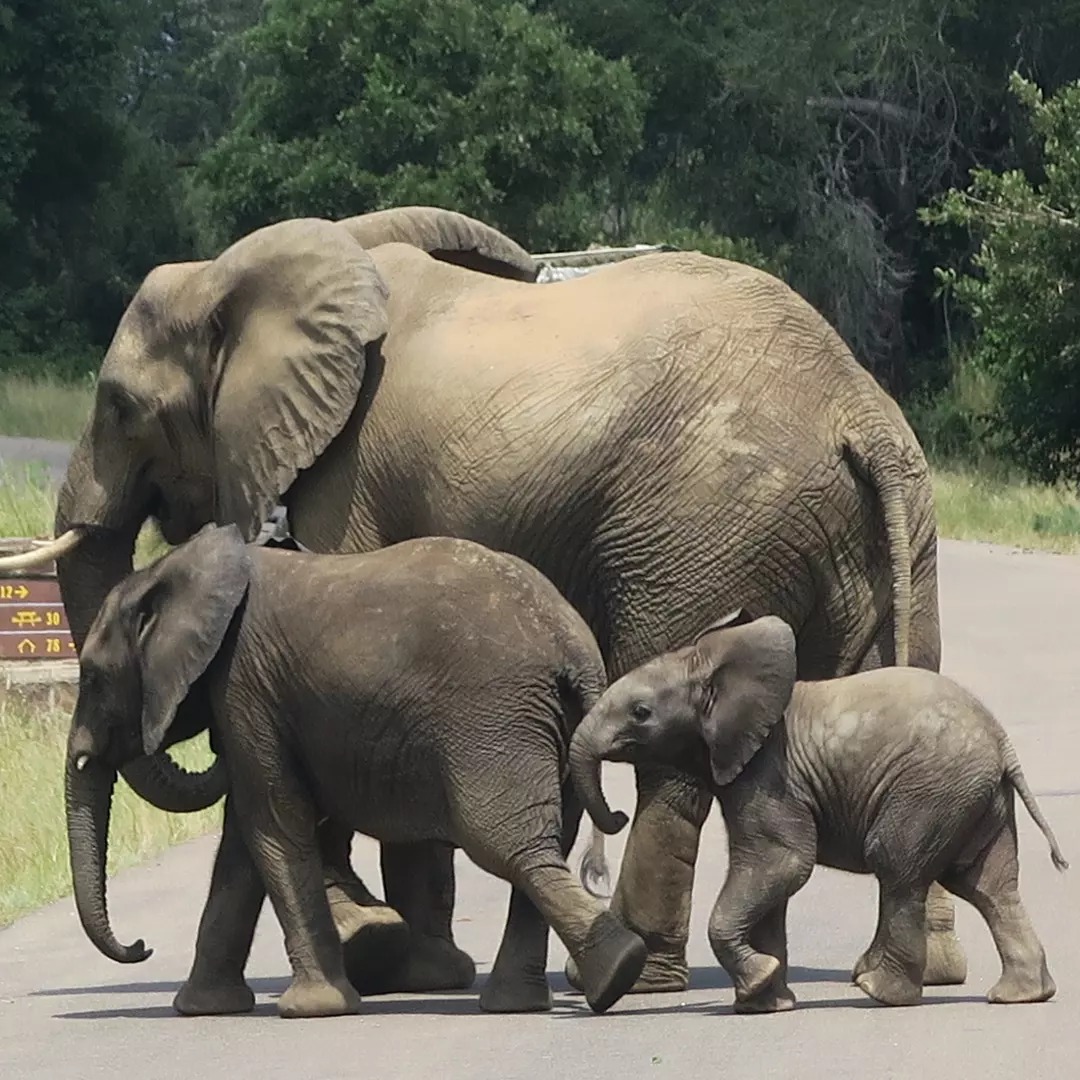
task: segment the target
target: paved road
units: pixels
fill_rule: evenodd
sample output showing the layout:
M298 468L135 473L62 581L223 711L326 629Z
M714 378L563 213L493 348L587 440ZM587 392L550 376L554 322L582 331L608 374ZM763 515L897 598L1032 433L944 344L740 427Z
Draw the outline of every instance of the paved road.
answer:
M872 933L876 897L871 880L820 869L791 905L792 976L801 1007L789 1014L743 1018L731 1012L732 991L708 950L704 923L724 873L723 828L715 813L707 823L695 896L692 937L693 989L684 994L626 997L604 1017L594 1017L560 975L565 952L553 939L549 966L557 992L554 1012L536 1017L485 1016L476 1009L476 993L367 999L364 1016L292 1023L277 1018L273 1002L288 983L280 932L265 908L248 974L259 999L254 1016L184 1019L172 1014L170 1000L187 969L214 848L213 839L199 840L112 881L109 897L120 939L144 936L155 955L141 966L122 967L104 959L85 940L68 899L0 933L0 1077L22 1080L61 1077L217 1078L425 1078L603 1080L610 1078L726 1076L738 1080L878 1080L925 1077L1043 1080L1076 1076L1080 1050L1080 750L1076 712L1080 693L1076 614L1080 609L1080 560L943 541L941 551L946 670L982 694L1012 732L1028 776L1076 869L1062 877L1052 869L1044 842L1027 817L1021 817L1022 888L1059 986L1058 998L1046 1005L991 1007L982 998L999 971L988 932L966 905L957 918L972 961L965 987L931 989L923 1008L877 1008L847 983L847 970ZM483 979L498 945L506 906L507 888L459 857L458 941L476 957ZM626 767L615 767L605 779L613 805L632 808L632 780ZM377 863L373 844L357 841L356 866L374 878ZM622 836L611 847L620 856Z

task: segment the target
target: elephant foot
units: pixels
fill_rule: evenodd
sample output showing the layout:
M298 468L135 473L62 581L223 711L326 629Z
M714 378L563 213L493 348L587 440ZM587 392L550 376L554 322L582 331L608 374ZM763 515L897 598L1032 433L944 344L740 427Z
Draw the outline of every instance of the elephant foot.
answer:
M791 1011L796 1007L796 997L789 987L785 985L778 987L774 985L769 987L759 994L741 1001L737 999L734 1004L734 1011L739 1014L764 1014Z
M879 966L884 954L883 949L871 945L858 959L853 966L851 981L855 984L861 975Z
M923 983L928 986L951 985L961 985L966 981L968 970L968 962L962 946L953 929L932 930L927 933L927 943L926 962L924 968Z
M482 989L479 1000L479 1006L482 1011L493 1013L525 1013L550 1011L552 1007L552 993L545 977L540 981L519 978L500 978L494 971Z
M683 955L650 953L640 975L627 993L632 994L685 992L689 984L689 967ZM583 991L584 986L578 966L571 956L567 961L564 970L566 979L575 990Z
M255 1002L255 995L246 983L211 985L199 985L189 979L182 984L173 1000L173 1008L178 1014L187 1016L230 1015L252 1012Z
M337 985L327 982L295 977L278 1001L278 1014L285 1018L315 1018L356 1014L361 1011L361 998L350 984Z
M346 973L353 986L361 993L372 993L371 984L384 982L389 974L405 961L409 952L410 932L407 924L396 910L378 901L362 903L348 891L347 885L332 884L327 887L327 895L334 924L341 942Z
M1056 994L1056 985L1044 962L1041 973L1035 977L1019 972L1009 972L1003 975L988 993L987 1000L993 1004L1006 1004L1035 1003L1047 1001Z
M736 1005L763 997L768 993L780 970L780 962L776 957L763 953L755 953L742 963L733 977L735 987Z
M645 944L637 934L626 928L611 912L604 912L596 918L589 929L585 943L575 958L587 1003L594 1012L603 1013L635 986L645 966L648 954Z
M379 970L358 971L355 978L350 974L351 980L363 994L373 995L406 992L411 993L435 992L469 989L475 981L476 969L473 959L451 942L441 938L414 938L403 961L392 967Z
M891 972L880 965L859 975L855 981L856 985L871 998L881 1004L891 1006L907 1006L920 1004L923 994L923 987L906 976Z

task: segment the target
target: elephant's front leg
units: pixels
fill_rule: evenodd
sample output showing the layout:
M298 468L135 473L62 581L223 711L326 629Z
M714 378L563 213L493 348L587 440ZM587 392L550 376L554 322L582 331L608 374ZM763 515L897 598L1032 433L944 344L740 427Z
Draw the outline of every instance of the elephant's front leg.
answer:
M231 796L226 796L222 834L214 864L209 892L198 930L194 961L188 977L174 998L173 1007L182 1015L218 1015L248 1012L254 1007L254 995L244 980L244 971L265 893L264 885L241 834Z
M324 884L334 923L342 944L346 972L351 983L361 994L406 988L394 985L390 976L401 967L408 955L410 940L409 928L401 914L371 893L353 870L350 855L353 830L330 819L326 819L318 827L319 848L323 866Z
M410 933L410 945L405 959L396 966L382 973L375 971L365 977L358 973L363 985L373 987L368 992L412 992L468 989L475 981L475 963L469 955L457 947L453 939L452 924L455 891L454 848L440 841L402 844L382 843L381 848L381 866L388 902L405 917Z
M345 975L342 949L325 892L322 863L317 841L315 808L297 779L285 768L262 784L258 795L249 791L243 804L238 807L247 843L264 883L285 938L285 945L293 973L293 980L278 1002L279 1015L290 1018L334 1016L360 1012L360 997Z
M650 956L631 993L685 991L689 982L689 969L686 958L693 882L701 831L712 803L711 795L684 775L642 766L636 770L638 796L635 817L631 827L612 904L612 911L645 941ZM580 988L580 977L574 965L568 962L566 974L571 983Z

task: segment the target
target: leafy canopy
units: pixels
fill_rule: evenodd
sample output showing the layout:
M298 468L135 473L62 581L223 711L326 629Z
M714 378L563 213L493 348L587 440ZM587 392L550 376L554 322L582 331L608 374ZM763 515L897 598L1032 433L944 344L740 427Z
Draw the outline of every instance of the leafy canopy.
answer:
M972 362L993 376L998 390L992 412L1008 453L1031 475L1051 482L1060 478L1080 485L1080 82L1068 84L1047 99L1033 83L1014 73L1009 85L1025 110L1041 154L1041 166L1034 180L1017 168L998 173L984 168L973 170L969 187L952 191L923 213L926 221L939 226L960 226L973 231L979 245L966 272L953 268L941 271L941 279L971 315L977 333L971 351Z
M340 217L400 204L432 204L460 210L496 224L532 249L583 242L596 236L599 210L640 139L643 96L627 63L609 60L570 42L567 32L553 17L533 13L516 0L275 0L245 41L242 54L251 76L244 89L236 125L204 159L199 172L226 233L235 236L274 219L303 215Z

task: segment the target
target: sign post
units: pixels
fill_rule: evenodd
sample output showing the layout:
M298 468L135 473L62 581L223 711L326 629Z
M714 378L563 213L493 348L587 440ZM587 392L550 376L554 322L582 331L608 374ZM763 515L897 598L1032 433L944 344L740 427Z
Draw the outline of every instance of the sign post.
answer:
M76 659L77 655L62 602L54 564L24 573L0 577L0 660L21 661L55 661ZM25 550L29 542L17 540L2 540L0 550Z

